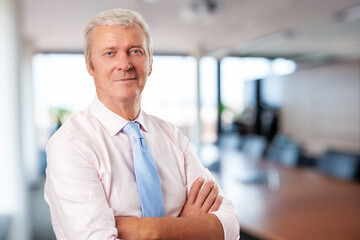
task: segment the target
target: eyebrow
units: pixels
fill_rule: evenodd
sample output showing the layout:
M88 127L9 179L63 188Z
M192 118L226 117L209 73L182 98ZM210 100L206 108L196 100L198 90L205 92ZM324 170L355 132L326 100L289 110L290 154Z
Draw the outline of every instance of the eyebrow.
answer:
M110 47L105 47L100 51L103 52L109 50L117 50L117 48L113 46L108 46ZM133 45L128 48L129 49L138 48L144 50L145 52L146 48L145 48L141 45Z
M136 48L144 49L145 51L145 48L141 45L132 45L134 46L130 46L129 49Z
M112 46L113 47L105 47L101 49L101 53L102 52L109 50L116 50L116 48Z

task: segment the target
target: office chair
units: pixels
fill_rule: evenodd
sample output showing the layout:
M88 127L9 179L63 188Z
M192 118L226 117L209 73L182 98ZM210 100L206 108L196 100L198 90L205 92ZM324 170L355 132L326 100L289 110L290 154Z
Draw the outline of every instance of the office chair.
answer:
M265 150L267 145L267 142L264 136L260 136L253 135L249 136L244 137L242 146L241 150L249 157L256 159L262 158L264 155Z
M272 143L268 148L266 152L266 158L270 161L276 162L285 166L292 167L298 166L300 161L301 151L301 149L299 145L291 140L291 139L283 135L276 135Z
M338 151L331 150L327 150L317 161L317 169L322 172L333 177L349 181L354 180L359 180L360 174L360 156L356 154L349 153Z
M294 167L299 165L301 150L298 144L294 143L289 143L283 146L270 145L267 152L266 157L270 161L276 162L285 166L290 167Z

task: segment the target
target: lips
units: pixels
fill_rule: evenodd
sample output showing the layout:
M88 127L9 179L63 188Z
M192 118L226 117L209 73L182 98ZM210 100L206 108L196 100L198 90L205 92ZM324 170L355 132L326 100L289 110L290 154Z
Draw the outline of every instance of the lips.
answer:
M114 80L115 81L123 82L136 80L135 76L134 78L122 78Z

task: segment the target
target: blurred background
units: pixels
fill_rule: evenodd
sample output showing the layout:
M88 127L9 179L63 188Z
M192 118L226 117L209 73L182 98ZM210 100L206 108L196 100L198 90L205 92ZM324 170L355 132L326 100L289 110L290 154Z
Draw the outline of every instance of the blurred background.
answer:
M55 239L50 220L49 210L43 198L46 162L45 148L48 139L72 113L88 107L95 94L92 78L87 74L83 54L83 30L90 19L100 12L112 8L127 8L140 12L149 24L154 43L154 58L153 71L143 95L143 109L177 125L190 140L204 165L214 173L224 191L234 202L242 228L243 239L295 239L281 227L264 223L267 218L273 223L273 214L260 214L276 196L275 204L280 202L297 186L320 182L317 189L338 189L329 198L337 198L340 206L346 204L340 196L356 201L350 211L360 216L359 160L360 148L360 0L354 0L112 0L98 1L90 0L64 1L46 0L0 0L0 228L0 240ZM339 239L360 239L359 217L347 218L346 226L354 226L348 236L334 234ZM258 197L263 200L242 202L244 198L254 199ZM300 239L323 239L309 235ZM290 229L298 224L287 221ZM250 163L252 170L244 172ZM307 201L312 203L310 192ZM247 195L256 192L254 198ZM315 225L309 231L320 228ZM322 202L330 201L323 196ZM294 211L290 208L285 216ZM296 185L284 187L292 182Z

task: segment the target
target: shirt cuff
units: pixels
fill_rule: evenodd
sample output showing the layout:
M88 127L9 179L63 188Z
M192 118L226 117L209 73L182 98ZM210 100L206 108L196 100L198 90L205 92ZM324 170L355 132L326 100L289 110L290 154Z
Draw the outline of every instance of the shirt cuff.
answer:
M240 239L239 234L240 234L240 230L239 221L237 217L232 213L228 213L223 211L216 211L210 213L213 214L218 218L222 225L224 232L224 239L227 240L236 240Z

